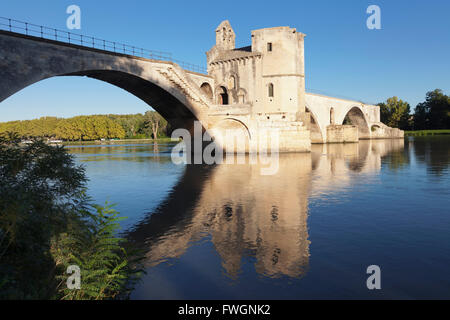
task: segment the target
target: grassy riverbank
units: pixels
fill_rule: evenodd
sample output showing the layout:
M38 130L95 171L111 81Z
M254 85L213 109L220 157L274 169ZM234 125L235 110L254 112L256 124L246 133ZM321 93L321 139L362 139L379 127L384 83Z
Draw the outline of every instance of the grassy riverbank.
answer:
M91 141L66 141L61 144L65 145L89 145L110 144L114 144L135 143L143 143L141 144L150 143L165 143L172 142L171 138L167 137L166 138L150 139L142 138L144 139L127 139L107 140L103 141L99 140Z
M405 131L405 136L425 136L442 135L446 135L450 134L450 129L444 129L440 130L425 130L409 131Z

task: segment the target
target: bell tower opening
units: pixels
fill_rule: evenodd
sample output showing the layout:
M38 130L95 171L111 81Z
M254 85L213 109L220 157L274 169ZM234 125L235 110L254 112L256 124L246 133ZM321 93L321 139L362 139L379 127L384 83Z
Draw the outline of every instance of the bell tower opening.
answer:
M220 24L216 30L216 45L219 49L226 50L231 50L235 49L235 34L228 20L225 20Z

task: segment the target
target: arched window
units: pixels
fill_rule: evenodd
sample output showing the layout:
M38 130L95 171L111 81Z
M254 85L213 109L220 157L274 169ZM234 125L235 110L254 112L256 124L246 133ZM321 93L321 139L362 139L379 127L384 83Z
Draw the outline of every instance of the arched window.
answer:
M234 76L230 76L229 80L228 87L230 90L233 89L237 88L236 87L236 78Z
M245 90L241 88L240 90L239 88L238 95L238 102L242 104L246 103L245 102L245 98L246 94Z
M269 83L268 88L268 96L270 97L274 97L274 85L271 83Z
M224 105L228 105L229 103L229 98L227 90L225 87L221 86L218 93L218 104Z
M209 84L209 83L206 82L202 84L200 88L203 93L210 99L213 100L213 92L212 88Z

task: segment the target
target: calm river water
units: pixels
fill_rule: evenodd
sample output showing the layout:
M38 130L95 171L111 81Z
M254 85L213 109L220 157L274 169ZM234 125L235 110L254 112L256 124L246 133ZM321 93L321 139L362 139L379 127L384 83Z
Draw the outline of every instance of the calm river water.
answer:
M399 298L450 298L450 136L397 140L363 141L357 144L314 145L312 154L280 154L278 174L270 176L260 175L261 164L179 165L172 164L170 153L173 144L136 144L68 147L85 167L89 178L89 192L97 203L117 203L116 209L129 218L123 224L125 235L145 247L147 273L132 295L132 299L234 299ZM381 290L367 290L367 268L370 264L381 267Z

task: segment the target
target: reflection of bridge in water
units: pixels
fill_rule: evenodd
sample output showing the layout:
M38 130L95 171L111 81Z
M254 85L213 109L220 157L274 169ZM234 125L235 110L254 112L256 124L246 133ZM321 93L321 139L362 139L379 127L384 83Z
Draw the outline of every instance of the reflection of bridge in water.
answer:
M213 166L187 165L184 175L165 202L129 233L129 238L143 245L146 251L146 266L151 267L173 258L181 257L196 241L209 237L221 259L224 270L231 278L238 278L243 258L250 257L255 259L254 265L257 273L270 277L286 276L298 278L305 274L309 264L309 238L307 224L309 197L327 190L338 190L350 184L355 175L369 175L377 173L381 167L381 158L393 152L403 150L404 140L372 140L351 144L317 145L310 154L280 154L278 174L271 176L260 176L260 165L221 165Z

